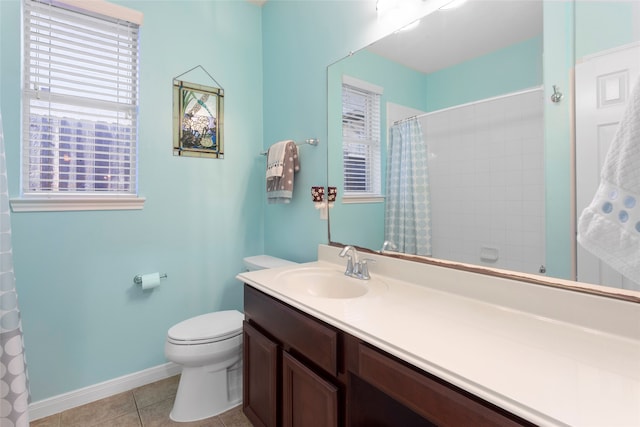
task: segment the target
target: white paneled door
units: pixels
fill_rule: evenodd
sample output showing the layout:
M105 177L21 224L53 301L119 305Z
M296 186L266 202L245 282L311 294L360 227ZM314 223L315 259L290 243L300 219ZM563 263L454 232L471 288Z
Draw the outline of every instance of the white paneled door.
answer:
M584 208L589 205L599 185L600 173L610 144L614 136L628 100L632 87L638 79L640 72L640 42L588 56L576 67L576 213L579 217ZM640 290L640 285L628 280L583 248L578 243L577 252L577 281L628 289Z

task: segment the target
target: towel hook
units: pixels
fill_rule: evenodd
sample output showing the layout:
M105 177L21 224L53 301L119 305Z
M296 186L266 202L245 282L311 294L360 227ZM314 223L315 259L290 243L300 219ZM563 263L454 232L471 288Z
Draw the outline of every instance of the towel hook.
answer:
M551 96L551 101L555 103L559 103L562 99L563 97L563 95L559 90L558 86L554 85L553 86L553 93Z

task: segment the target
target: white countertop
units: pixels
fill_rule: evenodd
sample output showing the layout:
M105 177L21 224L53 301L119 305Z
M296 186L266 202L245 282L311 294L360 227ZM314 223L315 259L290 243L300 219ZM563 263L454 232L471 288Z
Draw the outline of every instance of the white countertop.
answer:
M402 261L373 256L378 262L370 267L372 277L386 285L386 289L351 299L320 298L293 291L278 278L283 272L317 266L344 271L344 261L338 264L332 248L320 250L322 260L296 266L242 273L237 278L254 287L511 412L542 426L640 427L640 317L640 305L548 289L519 282L415 263L408 267ZM624 333L616 334L616 321L623 325ZM600 315L605 326L598 328Z

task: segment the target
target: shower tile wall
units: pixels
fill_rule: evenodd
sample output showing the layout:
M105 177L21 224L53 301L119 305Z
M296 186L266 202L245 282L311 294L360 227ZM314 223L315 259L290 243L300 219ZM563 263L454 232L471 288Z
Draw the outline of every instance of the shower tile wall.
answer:
M435 257L525 272L536 273L544 262L545 231L544 218L544 173L543 102L541 90L446 110L424 117L421 122L429 150L432 217L432 240ZM497 260L491 260L496 253Z

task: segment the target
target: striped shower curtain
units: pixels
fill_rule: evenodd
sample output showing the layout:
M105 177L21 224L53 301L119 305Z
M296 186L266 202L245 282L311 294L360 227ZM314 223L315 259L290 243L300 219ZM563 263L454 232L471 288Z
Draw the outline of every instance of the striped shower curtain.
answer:
M0 427L20 427L29 425L28 407L29 399L28 380L25 359L20 314L18 306L12 255L10 213L2 122L2 117L0 113Z
M397 246L397 250L404 253L428 256L432 255L431 240L431 210L430 205L427 146L424 140L421 126L417 118L412 118L393 125L390 130L388 147L385 212L385 240L391 241Z

